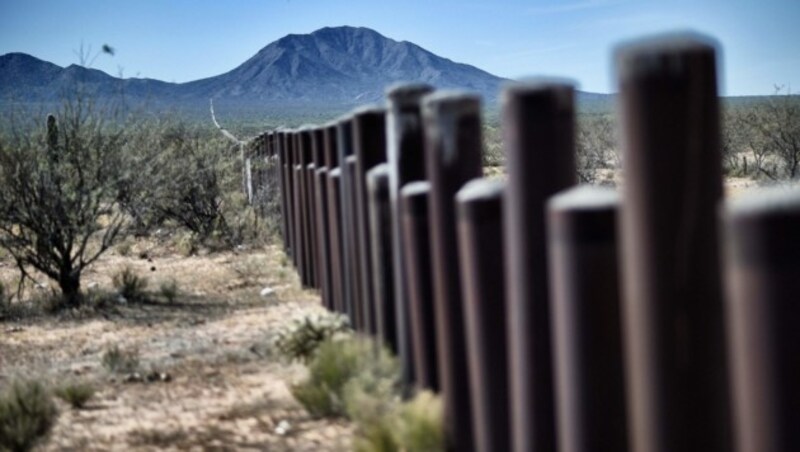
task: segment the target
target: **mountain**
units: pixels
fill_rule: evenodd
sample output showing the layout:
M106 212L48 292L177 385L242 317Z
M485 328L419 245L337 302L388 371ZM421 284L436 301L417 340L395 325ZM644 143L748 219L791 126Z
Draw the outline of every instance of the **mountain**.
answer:
M490 104L496 101L503 79L470 65L458 63L436 55L410 42L390 39L370 29L344 26L325 28L303 35L290 34L268 45L242 64L227 73L204 79L178 84L149 79L117 78L100 71L73 65L63 68L22 53L12 53L0 56L0 101L33 102L56 101L61 94L79 85L87 92L103 98L123 92L129 99L148 100L152 103L171 106L204 105L212 98L229 104L266 107L275 106L327 106L344 107L381 100L386 86L399 81L419 81L429 83L439 88L456 88L481 93ZM581 93L582 99L608 98L604 95Z
M469 65L457 63L438 56L412 43L395 41L367 28L337 27L324 28L307 35L289 35L269 45L238 67L222 75L185 84L183 88L193 95L205 97L245 97L262 101L293 102L360 103L379 100L383 95L386 86L396 81L423 81L441 88L460 88L478 92L488 97L495 97L502 79Z

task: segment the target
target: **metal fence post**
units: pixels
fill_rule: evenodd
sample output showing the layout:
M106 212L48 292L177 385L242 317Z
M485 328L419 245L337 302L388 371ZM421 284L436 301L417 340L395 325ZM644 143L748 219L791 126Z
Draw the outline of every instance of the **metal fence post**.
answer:
M276 170L279 175L279 182L281 209L281 218L282 236L284 248L284 252L291 255L291 244L289 222L290 211L288 203L289 196L288 183L289 183L286 169L287 163L287 157L284 138L285 131L281 130L276 132L274 141L275 151L277 159L276 164Z
M426 170L431 186L429 213L431 220L431 237L438 349L440 354L439 367L445 414L445 428L448 448L460 451L473 450L474 438L471 426L471 407L464 328L463 309L460 285L460 274L455 264L459 259L456 236L455 205L454 196L464 183L482 175L481 157L482 151L480 108L480 98L475 95L450 93L434 93L425 97L422 102L425 136Z
M294 155L292 147L291 130L284 130L282 138L282 153L286 160L284 165L286 196L286 209L287 215L286 219L289 243L287 247L294 267L297 268L297 254L295 232L296 231L294 210L295 206L294 199L295 194L294 189L295 184L294 179Z
M617 215L619 199L614 189L584 186L563 191L550 198L547 209L549 265L558 440L561 452L584 452L597 451L624 452L628 450L625 396L617 242Z
M403 237L404 257L403 261L406 266L405 276L407 280L405 293L408 303L407 334L411 341L412 355L414 359L414 376L413 380L418 387L439 391L438 357L436 338L436 327L429 227L430 225L428 212L429 208L430 184L426 181L408 182L400 191L401 232Z
M506 451L510 450L509 399L506 345L506 309L503 252L503 204L504 182L498 180L476 179L466 184L456 195L458 224L459 266L461 271L469 370L469 378L472 400L472 420L474 431L476 450L483 452Z
M424 143L420 104L421 97L433 91L433 86L413 83L393 85L386 90L387 104L387 161L389 165L389 190L393 213L392 252L393 256L395 313L397 338L396 343L401 366L402 378L405 383L411 383L416 375L414 351L410 321L407 268L405 261L406 248L403 236L401 222L400 191L408 182L426 180L425 168Z
M332 302L330 246L327 195L328 164L326 160L325 129L320 126L313 129L312 146L316 170L314 174L316 231L318 280L323 305L332 310Z
M299 144L299 131L294 131L291 136L295 164L294 171L294 199L295 235L295 241L297 249L297 267L302 286L306 287L308 284L308 276L306 266L306 253L307 241L304 235L305 227L303 201L305 188L302 154Z
M343 248L341 232L341 170L334 176L333 172L339 168L338 141L337 143L338 127L336 123L332 122L327 125L324 130L325 156L328 167L327 194L329 237L330 258L331 264L330 280L331 296L331 304L334 310L341 313L345 311L342 307L345 299L344 286L343 257Z
M736 418L738 452L786 452L800 450L800 431L797 424L800 411L800 362L798 358L800 301L800 193L798 189L773 188L762 193L748 195L731 203L724 213L726 236L727 307Z
M352 267L354 246L352 242L352 230L351 217L353 208L352 203L352 191L350 187L350 180L349 169L346 159L353 154L352 139L352 115L347 115L339 119L337 133L337 147L340 172L341 215L340 232L342 239L342 257L344 265L342 265L344 289L344 313L349 316L351 324L355 327L354 307L355 303L357 284L355 283L356 273Z
M503 122L508 174L507 201L505 211L508 314L513 447L516 452L557 450L552 374L551 339L545 219L545 205L547 197L575 183L574 143L574 89L571 83L543 80L508 85L503 92Z
M363 326L363 331L370 334L376 334L375 305L372 269L372 256L369 225L370 217L366 180L368 171L374 167L386 161L386 127L385 123L386 113L385 109L381 107L363 107L354 112L353 119L354 149L357 156L355 174L356 206L358 223L356 229L359 246L359 271L361 275L361 295Z
M310 254L309 225L309 221L307 204L308 192L308 156L306 152L306 148L303 144L303 133L302 129L298 129L294 136L298 165L297 167L298 173L298 190L297 204L299 249L301 253L299 269L303 287L311 287Z
M373 294L375 323L375 329L374 334L388 347L393 351L397 350L394 300L392 247L392 215L389 194L389 170L387 164L381 164L372 168L367 174L367 189L368 193L371 249L372 255Z
M329 209L330 219L329 219L331 243L332 269L333 310L339 313L346 314L344 287L346 274L344 272L344 258L345 254L342 248L343 235L341 228L342 223L341 204L341 170L338 166L329 171L328 189Z
M715 43L695 35L671 35L632 42L617 48L615 54L618 83L625 179L621 226L624 297L623 310L632 448L638 451L727 451L731 449L726 349L717 236L717 205L722 197L722 189Z
M308 286L312 288L318 288L317 236L315 200L315 192L314 175L316 168L313 159L314 159L312 143L313 141L313 130L311 126L306 126L300 129L300 147L303 154L303 165L305 181L303 202L304 204L305 226L304 236L307 243L305 260L306 259L306 269L308 282Z
M363 331L364 326L363 307L361 289L361 279L363 275L360 270L360 250L358 236L356 229L359 223L359 219L357 205L357 189L356 185L357 171L356 167L357 155L349 155L345 160L344 168L347 169L347 184L348 193L345 194L349 207L348 211L349 215L348 223L349 228L343 232L348 236L349 251L349 263L348 267L351 272L352 287L350 312L352 324L357 331Z

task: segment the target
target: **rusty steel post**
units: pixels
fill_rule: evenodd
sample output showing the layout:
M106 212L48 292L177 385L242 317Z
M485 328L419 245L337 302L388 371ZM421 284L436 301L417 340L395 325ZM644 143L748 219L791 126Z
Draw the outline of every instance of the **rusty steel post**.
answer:
M357 155L351 155L346 158L344 167L347 168L347 186L348 192L346 195L350 208L348 212L349 214L348 225L351 227L343 232L349 237L349 263L348 267L351 271L351 275L353 284L351 295L351 319L354 329L363 333L364 323L364 318L361 288L361 279L363 276L360 270L360 248L356 229L359 223L359 219L357 205L357 190L356 183L357 171L356 167L357 163Z
M343 266L343 247L340 227L341 223L341 170L334 181L333 171L339 168L337 135L338 129L336 123L332 122L327 125L324 130L325 157L328 168L327 192L328 198L327 202L329 218L328 219L330 244L329 242L331 269L331 279L330 283L331 293L331 304L336 312L344 312L342 307L345 299L343 280L344 274L342 270Z
M623 452L628 451L625 396L617 242L617 215L619 199L614 189L584 186L563 191L550 198L547 207L547 222L553 338L553 351L559 450L565 452L589 452L594 451Z
M323 127L318 127L313 130L312 148L316 170L314 175L316 232L318 285L320 289L323 305L331 309L332 303L330 245L327 198L327 174L328 168L326 158L324 136L325 132Z
M306 287L306 276L304 264L305 251L304 251L305 241L303 237L303 226L302 204L301 200L302 196L302 188L303 184L302 177L303 173L301 164L296 164L294 168L294 206L295 228L296 260L296 266L302 287Z
M742 452L786 452L800 450L800 431L797 424L800 411L800 362L798 358L800 301L800 189L773 188L760 193L754 193L731 202L724 213L725 229L728 325L732 375L734 389L737 451Z
M328 180L328 193L329 219L331 243L332 270L333 310L339 313L346 313L344 292L345 276L343 263L344 259L344 253L342 249L342 233L341 226L342 222L341 207L341 170L338 166L329 171Z
M448 449L460 451L471 451L474 446L474 437L471 426L471 405L466 349L460 274L456 264L459 260L456 236L455 205L455 194L467 180L482 176L481 156L482 152L480 98L474 94L443 93L431 94L423 98L422 107L425 135L426 172L431 185L429 209L435 304L437 327L437 346L439 353L439 370L445 415L446 440Z
M394 275L394 292L397 339L397 351L401 364L402 380L407 384L411 383L418 374L414 368L416 363L410 321L410 302L405 254L406 247L403 238L401 220L400 191L408 182L426 180L425 168L424 143L420 99L434 90L429 84L395 84L387 90L387 161L389 165L389 189L393 215L392 234L393 240L392 247Z
M370 236L372 257L373 293L375 321L375 329L374 333L381 341L385 345L395 353L397 349L394 300L392 247L392 215L389 194L389 178L388 165L382 163L372 168L367 174L367 185L370 221Z
M320 280L320 285L322 302L328 309L332 309L333 305L332 300L332 268L330 254L330 231L327 189L328 171L325 166L315 171L316 207L316 216L318 223L317 231L318 257L317 255Z
M283 249L286 254L290 255L289 220L288 222L289 211L289 207L287 203L288 195L288 188L287 190L288 179L286 172L287 156L286 158L283 136L285 131L281 129L276 132L274 145L277 159L276 164L276 171L279 176L279 183L281 210L281 224Z
M302 282L303 287L310 287L312 278L311 273L310 249L311 243L310 244L308 205L308 168L307 170L309 156L306 151L307 147L303 144L303 132L300 128L295 136L296 145L298 156L300 177L299 175L299 203L300 229L299 233L300 241L300 246L302 253L302 266L301 270Z
M355 329L355 322L354 311L355 305L354 301L357 297L356 270L352 267L354 247L352 236L353 225L351 224L353 207L352 202L352 191L350 187L350 175L346 157L353 155L352 115L348 114L339 120L337 128L337 147L339 167L341 171L340 178L340 190L341 196L340 213L341 217L340 232L342 239L343 278L344 288L344 312L350 319L351 324Z
M323 273L324 269L321 259L325 253L322 249L322 243L321 241L324 236L325 230L320 230L323 225L322 220L319 216L319 209L317 206L317 193L319 190L317 187L317 172L325 167L325 151L322 128L318 126L314 126L311 130L311 158L314 164L314 171L311 178L313 187L313 199L311 205L314 212L313 216L314 218L314 273L316 277L316 288L320 290L321 295L324 290L325 277Z
M287 144L287 130L283 130L279 137L280 155L282 159L283 188L285 193L285 216L283 220L286 227L286 235L284 249L293 262L292 239L292 206L291 201L292 197L292 181L289 169L291 164Z
M482 452L509 451L511 443L509 416L509 393L506 342L506 312L503 237L503 204L504 182L498 180L476 179L466 184L456 195L459 252L468 356L470 388L473 406L472 417L476 450Z
M303 287L309 287L311 282L309 257L310 253L310 245L308 235L308 221L307 198L308 185L307 178L307 156L302 141L302 130L298 130L294 135L295 149L298 164L297 167L298 172L297 181L297 207L299 248L300 256L298 269L301 277L301 282Z
M722 187L715 43L697 35L669 35L629 43L615 49L618 84L625 180L621 226L624 291L623 317L630 416L633 449L639 451L730 451L731 439L724 319L719 266L716 206L722 198Z
M307 229L306 233L309 246L307 256L308 262L309 282L309 286L314 289L318 289L318 280L317 241L315 199L315 192L314 175L316 171L316 167L313 163L309 163L306 167L306 181L307 185L306 189Z
M286 219L288 232L288 251L294 267L297 268L297 252L294 233L295 229L294 202L294 184L294 156L291 144L291 130L285 130L282 137L283 155L286 160L284 168L286 183L286 195L287 217Z
M313 128L310 126L306 126L300 129L300 144L304 159L305 179L305 194L304 203L306 223L304 235L307 241L306 254L306 269L308 277L308 285L312 288L318 288L317 234L316 214L315 203L315 192L314 175L316 168L314 163L313 146L312 148L313 136Z
M430 241L428 207L430 192L430 185L426 180L407 183L400 191L400 208L402 241L404 248L404 262L406 266L405 274L407 281L405 288L408 304L408 335L411 340L412 355L414 359L414 373L413 380L418 387L439 391L438 363L437 358L436 329Z
M549 196L575 183L574 142L574 88L570 83L548 80L533 81L511 84L504 89L502 96L504 135L508 173L507 201L505 211L508 336L511 395L513 449L518 452L536 450L557 451L552 373L550 315L545 224L545 203Z
M357 214L357 224L355 230L358 242L359 257L358 261L361 278L360 298L363 326L363 331L369 334L376 334L375 305L373 283L374 281L369 223L370 219L366 177L370 169L386 161L386 126L385 121L386 113L384 108L367 106L359 109L353 114L353 133L354 151L356 156L355 179L355 194Z

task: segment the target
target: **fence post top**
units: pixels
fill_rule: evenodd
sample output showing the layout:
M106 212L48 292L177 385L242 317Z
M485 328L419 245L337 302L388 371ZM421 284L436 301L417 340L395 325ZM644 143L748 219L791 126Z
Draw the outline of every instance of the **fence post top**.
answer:
M467 182L456 194L456 201L460 203L493 200L503 195L506 186L505 181L498 179L476 178Z
M329 170L328 176L332 178L340 178L341 176L341 168L338 166L331 170Z
M368 104L357 107L353 110L351 114L353 119L361 118L362 117L372 115L382 115L386 113L386 109L384 106L377 104Z
M376 178L382 177L384 174L387 175L389 174L389 165L386 163L381 163L374 166L368 170L366 174L368 179Z
M556 211L571 210L588 211L616 209L620 202L620 197L618 191L612 188L587 185L580 185L559 192L551 197L548 202L548 210Z
M431 184L427 181L416 181L410 182L403 186L400 192L401 204L401 208L404 214L414 216L427 215L428 199L431 189Z
M302 124L297 130L296 128L296 132L309 134L313 132L316 127L316 125L310 124Z
M424 96L421 100L423 111L429 114L439 113L454 114L467 114L480 112L481 100L480 95L471 92L455 90L442 90L433 92Z
M435 88L431 85L425 83L413 82L399 82L391 85L385 90L385 95L390 103L400 106L405 106L409 104L414 105L418 104L421 97L435 90Z
M576 85L575 81L567 78L553 77L543 77L532 77L517 81L508 82L504 84L501 90L501 105L506 105L511 99L522 97L554 97L559 100L564 104L572 105Z
M375 166L367 172L366 176L367 180L367 186L370 191L377 190L388 190L389 167L387 163L383 163Z
M718 42L710 36L692 31L678 31L668 33L658 34L643 38L622 42L615 47L613 53L618 78L623 80L629 78L667 71L674 73L684 73L687 69L686 58L700 56L715 57L720 46Z
M403 186L400 192L402 197L409 197L418 196L422 194L426 194L430 191L431 187L430 182L426 181L415 181L407 183Z
M800 215L800 187L789 187L791 188L776 186L778 187L763 188L744 195L734 200L725 202L724 209L726 214L733 217L772 216L795 215Z

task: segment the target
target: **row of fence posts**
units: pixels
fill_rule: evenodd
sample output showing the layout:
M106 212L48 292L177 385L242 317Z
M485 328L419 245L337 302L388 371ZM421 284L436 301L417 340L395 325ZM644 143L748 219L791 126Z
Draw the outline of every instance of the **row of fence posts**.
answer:
M575 90L569 82L544 80L510 84L502 93L502 120L508 172L506 181L482 179L481 103L475 95L435 91L425 84L404 84L388 89L386 107L363 107L329 124L271 131L255 139L254 157L272 164L252 178L257 186L270 179L279 183L284 243L304 286L319 289L326 308L348 315L355 330L377 336L400 357L406 387L429 388L443 394L447 449L491 451L800 451L800 198L797 192L762 194L734 202L723 202L715 43L698 35L674 35L623 44L615 53L624 168L623 193L600 187L575 187Z

